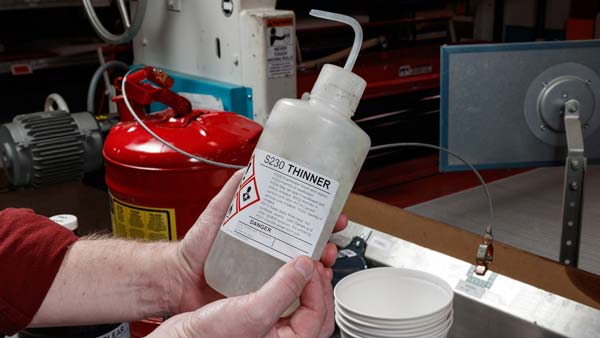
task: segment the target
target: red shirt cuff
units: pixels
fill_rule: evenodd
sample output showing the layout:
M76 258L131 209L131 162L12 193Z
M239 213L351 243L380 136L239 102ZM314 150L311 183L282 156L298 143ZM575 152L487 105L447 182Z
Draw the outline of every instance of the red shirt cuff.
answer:
M10 208L0 212L0 334L11 335L26 327L31 321L41 305L59 269L63 259L70 245L78 239L73 233L45 217L38 215L28 209L14 209Z

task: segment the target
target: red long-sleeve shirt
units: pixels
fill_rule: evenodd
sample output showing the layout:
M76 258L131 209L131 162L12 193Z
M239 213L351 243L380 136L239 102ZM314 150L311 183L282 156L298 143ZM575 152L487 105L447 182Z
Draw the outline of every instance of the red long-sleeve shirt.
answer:
M45 217L38 215L28 209L14 209L10 208L0 211L0 336L13 334L24 328L29 324L41 305L58 271L64 257L69 247L77 238L73 233Z

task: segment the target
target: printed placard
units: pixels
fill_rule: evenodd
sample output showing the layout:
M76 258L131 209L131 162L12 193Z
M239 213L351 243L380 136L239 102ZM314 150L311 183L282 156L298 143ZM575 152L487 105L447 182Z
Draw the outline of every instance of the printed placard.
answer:
M246 169L246 173L251 171L255 173L240 184L233 204L237 203L239 211L224 220L221 230L243 242L284 261L288 261L300 255L312 256L326 221L339 185L337 181L293 162L260 149L255 149L253 159Z
M282 18L271 18L266 20L267 56L267 73L269 78L287 77L294 75L295 69L295 34L294 30L293 17L286 17Z

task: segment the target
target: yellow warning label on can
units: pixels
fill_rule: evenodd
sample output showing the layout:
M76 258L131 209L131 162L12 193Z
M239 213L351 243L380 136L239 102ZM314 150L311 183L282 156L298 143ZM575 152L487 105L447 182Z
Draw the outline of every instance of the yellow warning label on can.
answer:
M130 204L120 200L111 195L111 210L113 234L118 237L133 239L158 240L177 240L175 216L175 210L171 208L154 208Z

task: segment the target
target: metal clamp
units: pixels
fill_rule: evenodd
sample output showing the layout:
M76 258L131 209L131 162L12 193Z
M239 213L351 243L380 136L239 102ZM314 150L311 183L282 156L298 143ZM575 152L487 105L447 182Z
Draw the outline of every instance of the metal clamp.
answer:
M475 273L478 275L485 275L488 269L488 266L492 263L494 250L493 249L493 238L492 227L488 226L484 235L482 243L479 245L476 256L476 262Z
M564 106L564 120L568 151L565 164L565 172L562 221L563 226L562 231L559 260L564 264L577 267L578 263L580 245L581 225L583 202L583 197L584 179L586 167L586 158L584 155L584 146L582 129L579 110L579 102L576 100L568 100Z

